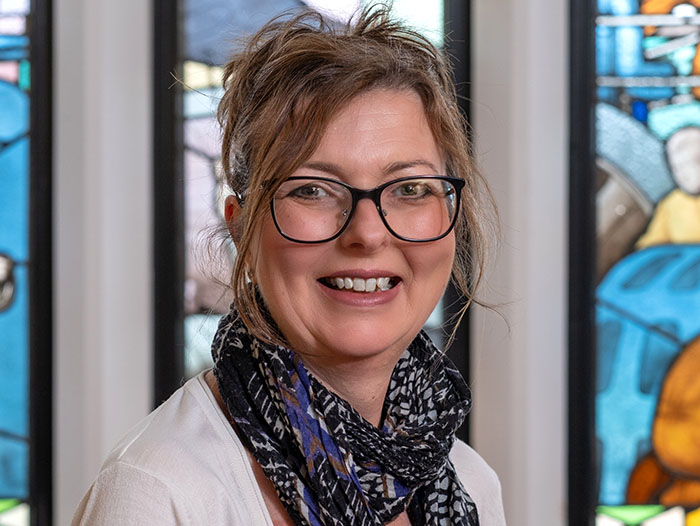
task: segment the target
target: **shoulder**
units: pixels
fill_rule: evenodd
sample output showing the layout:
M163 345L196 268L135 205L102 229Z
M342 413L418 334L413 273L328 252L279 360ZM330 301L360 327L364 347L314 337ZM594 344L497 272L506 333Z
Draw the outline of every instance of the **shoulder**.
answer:
M179 389L165 402L128 432L112 451L103 465L103 470L116 463L133 466L167 480L179 481L185 472L190 476L218 468L222 462L238 460L243 452L237 450L240 443L216 405L207 395L208 390L199 376L192 379Z
M146 524L159 526L187 524L197 524L186 500L181 498L178 490L152 474L137 467L119 462L114 462L102 470L79 504L72 521L72 526L88 526L97 525L108 526L126 524Z
M117 506L130 513L138 513L142 522L120 522L134 524L208 524L214 522L233 524L245 524L261 510L259 492L243 446L217 405L203 378L199 376L192 379L127 434L109 455L96 479L78 508L74 524L104 524L100 518L84 521L85 516L98 517L105 509ZM196 520L181 520L185 515Z
M450 453L450 457L461 482L475 503L480 521L480 526L505 526L505 520L500 483L496 473L477 452L461 440L456 440Z

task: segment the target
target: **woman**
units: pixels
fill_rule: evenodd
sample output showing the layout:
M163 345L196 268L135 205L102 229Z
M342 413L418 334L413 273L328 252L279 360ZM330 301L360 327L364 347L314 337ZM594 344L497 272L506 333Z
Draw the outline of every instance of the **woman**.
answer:
M470 407L469 392L460 375L420 330L451 279L471 299L482 261L484 209L465 131L447 64L429 41L391 21L385 8L369 8L347 27L332 27L312 12L266 25L225 68L225 93L218 111L223 130L222 160L226 181L234 194L226 199L225 216L238 253L232 278L234 308L221 322L213 344L214 369L190 381L129 434L113 452L77 510L73 524L474 525L504 525L498 478L479 456L453 436Z

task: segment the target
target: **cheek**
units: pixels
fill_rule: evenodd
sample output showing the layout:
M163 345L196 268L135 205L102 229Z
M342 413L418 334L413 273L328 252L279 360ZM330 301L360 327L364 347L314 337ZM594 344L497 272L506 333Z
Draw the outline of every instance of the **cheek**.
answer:
M423 283L435 289L437 295L441 295L450 278L453 266L455 254L455 243L454 234L436 242L431 247L422 247L418 246L412 249L411 259L414 263L415 277L419 283Z
M255 272L256 282L265 296L275 296L278 302L282 296L290 297L299 292L298 288L307 289L313 263L322 259L317 248L287 241L277 231L271 219L264 223L261 227L258 246L256 252L256 259Z
M456 239L454 233L450 233L450 235L438 242L441 243L440 247L439 254L436 254L436 258L440 261L440 265L443 270L447 269L448 278L453 266L456 250Z
M276 286L277 277L283 281L282 274L287 270L287 266L283 262L283 239L277 233L271 220L266 219L261 226L256 241L256 245L251 252L255 257L253 265L256 282L264 293L272 287Z

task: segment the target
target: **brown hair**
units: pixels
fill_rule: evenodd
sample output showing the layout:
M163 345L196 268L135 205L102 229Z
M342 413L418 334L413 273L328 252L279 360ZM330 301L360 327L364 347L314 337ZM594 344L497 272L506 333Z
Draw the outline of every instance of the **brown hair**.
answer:
M413 90L420 96L434 137L445 157L447 174L465 179L460 215L455 229L457 246L452 278L456 287L471 303L484 266L485 230L493 208L489 193L473 162L466 122L460 111L448 61L426 38L391 19L390 8L384 5L376 5L365 9L346 25L333 25L316 12L305 10L291 18L278 18L265 25L224 68L224 95L219 105L218 118L223 130L222 162L226 185L245 200L239 224L234 226L241 235L237 243L237 256L231 280L233 297L243 322L253 334L268 341L284 344L284 340L265 319L254 290L249 285L257 254L252 254L251 243L269 211L269 201L279 185L310 157L317 147L330 119L353 98L372 89ZM469 303L459 314L460 320Z

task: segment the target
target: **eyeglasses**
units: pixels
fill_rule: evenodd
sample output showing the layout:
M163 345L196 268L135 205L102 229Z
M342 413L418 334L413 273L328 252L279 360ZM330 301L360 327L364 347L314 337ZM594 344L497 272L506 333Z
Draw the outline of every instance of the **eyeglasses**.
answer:
M381 219L390 233L400 240L412 242L428 242L443 238L452 230L456 222L460 204L460 195L465 183L462 179L437 175L426 175L417 177L405 177L390 181L370 190L358 189L338 180L320 177L291 177L283 182L272 198L270 203L273 220L280 234L288 240L300 243L319 243L331 241L341 235L351 220L358 202L366 198L373 200Z

